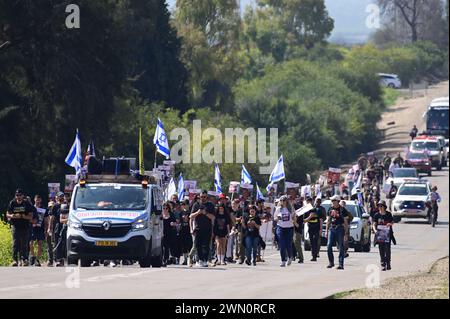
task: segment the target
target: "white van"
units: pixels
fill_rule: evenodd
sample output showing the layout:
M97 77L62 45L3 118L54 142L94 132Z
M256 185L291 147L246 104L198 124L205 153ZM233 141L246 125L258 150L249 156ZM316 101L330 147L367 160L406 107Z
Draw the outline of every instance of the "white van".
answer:
M117 259L138 261L141 267L160 267L162 263L162 247L163 225L160 219L163 198L161 188L153 179L146 178L142 180L130 175L92 175L87 178L78 182L74 189L70 205L67 235L67 255L69 264L78 264L79 260L82 267L87 267L95 260L110 260Z

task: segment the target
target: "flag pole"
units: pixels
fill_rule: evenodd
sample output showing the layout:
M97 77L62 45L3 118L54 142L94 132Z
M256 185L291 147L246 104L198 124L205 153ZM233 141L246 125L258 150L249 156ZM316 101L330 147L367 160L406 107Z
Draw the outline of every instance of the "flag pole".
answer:
M155 144L155 149L154 164L154 169L156 169L157 154L157 148Z

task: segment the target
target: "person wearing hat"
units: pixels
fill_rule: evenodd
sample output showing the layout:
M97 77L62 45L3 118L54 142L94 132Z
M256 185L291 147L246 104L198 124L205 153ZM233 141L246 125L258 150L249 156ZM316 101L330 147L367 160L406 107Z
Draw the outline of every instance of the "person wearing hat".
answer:
M280 205L276 209L274 216L275 221L277 222L277 226L276 233L278 237L281 259L280 267L290 266L292 262L293 254L293 243L294 227L293 218L294 212L292 207L288 201L288 197L286 195L282 195L279 200Z
M31 204L24 199L24 195L21 189L17 189L15 193L15 198L9 202L6 216L12 227L13 247L13 261L11 266L16 267L20 264L24 266L28 266L28 248L30 225L33 215L34 210Z
M381 200L378 205L379 212L374 215L372 227L375 234L375 239L378 244L379 248L380 257L381 265L383 271L391 270L391 249L393 218L392 214L387 210L387 206L385 201Z
M339 266L336 268L343 271L344 267L344 260L345 256L344 241L345 229L347 226L347 219L348 213L347 209L340 205L340 196L335 195L330 198L332 204L328 211L327 216L326 233L326 237L328 240L327 246L327 250L329 262L328 268L333 268L334 264L333 243L336 242L339 250Z

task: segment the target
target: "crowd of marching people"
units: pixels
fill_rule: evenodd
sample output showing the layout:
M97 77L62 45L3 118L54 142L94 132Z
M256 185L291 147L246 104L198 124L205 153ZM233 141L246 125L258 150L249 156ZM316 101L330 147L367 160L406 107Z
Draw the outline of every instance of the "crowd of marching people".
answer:
M177 194L172 195L170 200L163 204L161 218L163 222L163 266L172 265L185 265L189 267L208 267L238 263L254 267L260 262L264 262L264 254L268 232L272 232L273 244L280 254L280 267L290 266L294 260L301 264L305 261L302 245L306 223L311 244L311 262L316 262L320 256L321 238L324 234L328 241L327 248L328 268L335 267L333 247L335 243L339 252L337 265L337 269L344 269L344 261L348 254L349 225L353 218L352 214L346 208L346 200L359 201L370 215L371 226L375 235L375 243L379 245L380 259L383 270L391 270L391 242L395 243L393 228L393 217L388 208L390 205L380 198L384 182L392 173L394 168L404 166L404 161L399 153L393 160L387 153L381 161L374 155L361 155L338 188L332 185L325 189L312 186L307 194L291 193L276 194L274 188L270 189L265 199L253 200L248 191L235 198L223 195L215 196L204 191L193 198L179 201ZM33 200L18 189L15 194L15 198L10 202L6 216L12 227L13 239L13 266L41 265L44 243L47 248L47 266L64 266L66 229L69 198L62 192L58 193L54 201L50 201L47 208L43 208L41 196L36 195ZM387 200L394 198L397 191L396 186L392 184L386 195ZM377 233L382 229L388 229L388 237L382 240L377 240ZM328 211L323 207L321 202L328 198L332 203ZM259 229L265 224L266 233L262 233ZM309 208L301 214L297 213L305 207ZM115 266L119 261L110 261ZM269 221L273 228L267 228Z

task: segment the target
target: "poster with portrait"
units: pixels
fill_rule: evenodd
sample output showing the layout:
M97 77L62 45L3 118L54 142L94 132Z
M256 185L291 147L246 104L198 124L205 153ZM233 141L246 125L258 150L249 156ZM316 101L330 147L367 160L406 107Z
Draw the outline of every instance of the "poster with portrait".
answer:
M375 241L378 243L389 243L390 241L390 228L389 226L379 225L377 227L377 231L375 235Z
M188 193L189 195L189 200L191 203L194 199L196 195L201 194L201 189L189 189Z
M240 188L240 182L234 181L230 181L229 189L229 193L231 194L236 193L238 193Z
M341 170L342 169L338 168L329 167L327 179L328 184L334 184L339 183L340 180Z
M196 189L197 187L197 181L195 180L184 180L184 187L185 191L189 191L191 189Z
M48 183L48 194L49 198L55 198L56 194L60 191L60 183Z
M67 193L72 193L73 190L77 182L77 180L76 175L66 175L65 178L65 183L64 192Z

